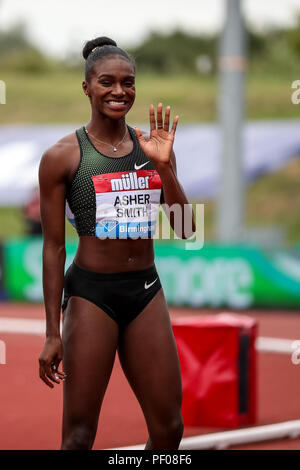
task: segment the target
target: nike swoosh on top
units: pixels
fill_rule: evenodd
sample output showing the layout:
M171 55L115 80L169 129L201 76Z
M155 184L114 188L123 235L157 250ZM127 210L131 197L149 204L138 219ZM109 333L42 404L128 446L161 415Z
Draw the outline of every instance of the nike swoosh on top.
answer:
M147 284L147 280L145 283L144 288L147 289L149 288L157 281L158 277L152 282L153 283Z
M135 170L137 170L148 164L150 162L146 162L140 165L137 165L136 162L134 166Z

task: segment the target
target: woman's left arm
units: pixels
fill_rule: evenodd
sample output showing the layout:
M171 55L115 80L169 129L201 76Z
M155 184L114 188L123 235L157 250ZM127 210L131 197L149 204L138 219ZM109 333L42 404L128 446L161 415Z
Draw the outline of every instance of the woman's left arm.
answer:
M170 221L171 226L177 236L185 239L191 237L196 231L193 211L188 201L184 191L177 177L176 159L173 149L173 144L178 120L178 116L175 116L171 130L169 132L170 107L166 107L165 118L163 122L162 113L162 104L160 103L157 109L157 124L156 122L153 104L150 108L150 135L148 139L143 135L139 128L136 128L136 133L142 150L151 161L159 174L163 185L164 201L165 206L164 209Z

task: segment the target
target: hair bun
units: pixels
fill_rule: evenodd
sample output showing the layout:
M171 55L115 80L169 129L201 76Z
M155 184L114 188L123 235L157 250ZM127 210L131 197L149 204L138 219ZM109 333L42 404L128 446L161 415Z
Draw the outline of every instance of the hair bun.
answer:
M88 41L87 42L84 47L82 53L84 59L87 59L92 50L97 47L101 47L107 45L112 46L116 46L117 48L117 43L113 40L107 37L98 37L98 38Z

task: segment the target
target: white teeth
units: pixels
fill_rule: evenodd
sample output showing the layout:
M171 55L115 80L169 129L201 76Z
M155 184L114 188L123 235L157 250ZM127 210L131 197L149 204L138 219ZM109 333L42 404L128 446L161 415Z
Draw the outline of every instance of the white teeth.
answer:
M124 101L120 102L113 101L109 101L109 104L117 105L122 104L124 105L126 103Z

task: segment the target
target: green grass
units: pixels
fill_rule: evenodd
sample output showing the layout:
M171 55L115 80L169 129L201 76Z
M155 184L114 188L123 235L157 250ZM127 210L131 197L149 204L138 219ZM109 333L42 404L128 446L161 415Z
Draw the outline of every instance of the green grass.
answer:
M22 208L16 207L0 207L0 240L7 239L13 237L22 237L26 234L27 227L25 217L24 219ZM66 237L72 238L77 237L75 230L71 224L66 220Z
M300 157L296 157L283 169L273 174L270 174L259 180L248 189L248 195L246 209L248 223L252 225L269 226L279 227L285 230L289 242L300 243L300 193L299 189L300 173Z
M34 75L14 73L2 69L0 78L6 82L7 90L7 104L0 107L0 124L19 123L83 123L89 121L90 111L89 103L81 88L83 76L80 72L68 70L63 71L57 70L47 74ZM214 121L217 117L217 105L219 86L217 78L192 75L167 76L163 75L147 74L141 75L137 74L136 87L137 92L136 101L128 116L128 122L135 123L141 123L148 122L148 113L149 105L160 102L171 105L173 112L179 114L181 123L205 121ZM248 119L298 118L300 106L291 104L291 82L298 77L286 75L269 75L256 73L249 73L245 83L246 95L245 112Z
M12 207L0 207L0 239L8 238L14 236L20 236L24 235L26 228L25 221L22 214L22 210L20 208Z
M300 243L300 193L299 189L300 173L300 157L296 157L282 170L266 175L247 187L245 193L245 203L244 212L246 228L280 228L284 233L286 237L286 241L291 244L296 243ZM213 201L199 201L205 204L205 240L215 240L214 222L215 224L215 211L216 203Z

